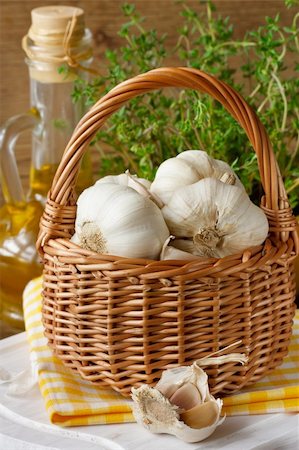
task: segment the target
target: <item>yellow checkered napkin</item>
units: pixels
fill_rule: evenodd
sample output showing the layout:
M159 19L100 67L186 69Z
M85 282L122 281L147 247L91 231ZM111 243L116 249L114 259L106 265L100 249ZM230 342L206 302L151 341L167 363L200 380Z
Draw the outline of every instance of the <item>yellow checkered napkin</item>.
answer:
M117 393L110 389L103 389L83 380L64 366L51 352L43 335L43 329L41 323L41 298L42 280L38 278L29 283L24 292L24 311L26 328L31 350L31 358L33 365L37 368L39 385L52 423L68 426L130 422L134 421L130 406L130 401L125 399ZM299 381L298 377L299 369L298 365L299 359L299 312L297 311L293 337L289 350L289 354L285 359L283 365L245 392L232 396L224 398L223 413L229 415L252 414L260 414L278 412L299 412Z

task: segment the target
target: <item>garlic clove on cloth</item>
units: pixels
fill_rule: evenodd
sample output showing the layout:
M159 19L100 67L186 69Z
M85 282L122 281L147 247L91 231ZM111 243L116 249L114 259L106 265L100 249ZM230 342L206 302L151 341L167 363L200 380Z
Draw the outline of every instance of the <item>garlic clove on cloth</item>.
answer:
M84 190L77 200L77 214L75 224L75 234L71 240L84 248L103 254L109 254L132 258L141 258L158 259L163 245L169 234L160 208L148 198L144 197L130 187L116 183L102 182Z
M150 188L151 192L157 195L162 200L164 204L167 204L174 192L181 187L190 185L197 182L202 179L207 178L213 178L220 179L224 173L228 173L234 176L236 185L243 189L245 188L229 165L223 161L214 159L208 155L205 151L197 150L188 150L179 154L175 157L165 160L159 167L156 173L155 178Z
M180 250L200 256L221 258L244 250L249 247L260 245L266 239L269 228L268 221L262 209L252 203L245 190L235 185L228 184L214 178L205 178L193 184L176 190L167 204L163 207L162 212L171 234L175 235L177 240L172 244Z
M181 413L180 417L183 422L187 425L192 428L198 429L202 428L209 427L211 423L215 423L215 422L219 417L219 405L217 401L210 400L210 401L200 404L195 405L194 407Z
M206 438L212 434L216 427L222 423L225 418L220 418L222 403L220 399L215 399L209 392L207 377L206 373L195 363L191 366L181 367L164 371L160 380L154 388L144 385L138 388L132 388L133 412L136 421L141 424L154 433L166 433L174 435L186 442L198 442Z

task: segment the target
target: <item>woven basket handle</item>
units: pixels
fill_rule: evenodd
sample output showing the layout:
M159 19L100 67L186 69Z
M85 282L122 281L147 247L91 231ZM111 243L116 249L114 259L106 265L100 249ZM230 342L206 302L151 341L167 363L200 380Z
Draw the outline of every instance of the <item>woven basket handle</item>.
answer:
M242 127L246 133L257 155L258 164L263 188L265 193L261 203L269 219L271 228L271 220L273 220L272 229L281 240L286 241L290 232L294 228L288 223L286 228L279 226L279 212L283 211L284 216L292 216L288 200L280 172L267 134L262 124L252 109L238 93L225 83L197 69L175 67L171 68L159 68L137 76L119 84L97 102L79 122L68 144L56 173L49 193L44 215L46 215L49 224L49 208L52 226L46 226L46 220L41 219L40 233L37 244L39 250L50 237L63 237L60 231L56 232L55 217L61 216L62 212L61 207L67 207L74 204L74 189L81 159L89 143L107 119L111 115L130 99L153 90L168 87L177 87L194 89L208 94L220 102ZM64 212L68 211L64 208Z

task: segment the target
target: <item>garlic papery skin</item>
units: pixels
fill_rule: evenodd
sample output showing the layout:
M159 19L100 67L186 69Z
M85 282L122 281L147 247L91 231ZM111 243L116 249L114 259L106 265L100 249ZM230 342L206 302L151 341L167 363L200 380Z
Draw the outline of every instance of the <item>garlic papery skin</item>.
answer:
M145 197L149 198L155 203L156 203L159 208L163 208L163 203L160 198L150 191L151 183L149 180L142 178L138 178L137 175L132 175L127 169L126 172L122 174L113 176L113 175L109 176L109 175L97 180L96 184L99 183L112 183L130 187Z
M144 384L139 388L132 388L133 412L136 421L141 424L154 433L166 433L174 435L186 442L198 442L210 436L213 432L223 421L220 417L222 406L222 401L213 397L209 392L207 380L207 376L203 370L195 363L191 366L181 367L164 371L160 380L154 389Z
M168 159L161 164L158 169L154 180L150 187L151 192L157 195L162 200L164 204L167 204L176 189L185 186L195 183L205 178L214 178L219 179L226 173L233 175L235 179L235 184L241 188L244 189L243 185L229 165L223 161L214 159L208 155L205 151L197 150L187 150L177 155L176 157Z
M79 197L77 203L78 207L75 228L76 233L71 240L84 248L100 253L133 258L141 258L158 259L163 245L169 233L160 209L149 199L141 195L130 187L113 183L103 182L86 189Z
M251 202L245 190L237 186L224 183L214 178L205 178L195 183L176 190L167 204L163 207L162 211L170 232L177 238L173 245L181 250L198 256L213 257L219 258L240 252L250 247L262 244L267 236L269 228L267 219L263 211Z
M118 175L108 175L104 177L97 180L95 184L106 183L110 183L117 184L134 188L135 184L134 181L135 181L142 185L147 189L149 190L151 186L151 182L148 180L143 178L139 178L135 175L133 175L127 170L126 172Z

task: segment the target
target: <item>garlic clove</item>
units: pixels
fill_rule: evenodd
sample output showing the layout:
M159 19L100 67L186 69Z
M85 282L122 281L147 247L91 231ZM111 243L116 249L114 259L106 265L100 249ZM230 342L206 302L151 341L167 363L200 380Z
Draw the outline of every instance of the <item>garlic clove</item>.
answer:
M201 400L201 396L197 388L194 384L188 382L179 388L169 397L169 401L174 405L178 406L180 410L186 411L193 410L198 404Z
M164 244L160 255L160 260L169 260L173 259L180 260L192 260L197 259L197 256L196 256L189 252L182 251L182 250L172 246L173 245L168 245L172 239L175 239L175 237L171 235L167 239Z
M191 238L183 239L178 239L180 238L176 239L171 243L171 246L185 253L193 254L192 253L193 250L194 252L194 244L192 239Z
M208 427L212 425L218 421L220 415L221 407L215 400L211 400L202 404L198 403L193 407L185 411L180 414L180 419L187 425L192 428L198 429Z
M174 190L179 187L185 186L198 181L198 174L196 170L186 161L174 157L166 160L160 165L156 173L155 179L152 183L150 190L160 198L165 205L172 195Z
M169 392L169 397L174 392L174 388L170 386L175 386L177 391L181 386L187 383L191 383L195 385L199 392L201 397L202 401L206 401L211 399L213 397L209 394L208 381L207 383L208 378L206 373L195 363L190 366L182 366L167 370L163 371L160 379L156 385L155 388L162 392ZM171 390L173 392L170 394Z
M186 161L191 166L196 170L198 174L197 181L201 179L206 177L213 176L214 168L214 159L208 155L205 151L199 150L187 150L180 153L176 156L177 159Z
M178 390L178 386L174 384L169 384L165 383L158 387L158 385L156 386L160 393L164 395L167 399L171 399L169 398Z
M185 239L175 239L171 246L172 246L178 251L183 253L184 254L192 255L193 257L192 259L197 259L201 257L205 257L206 258L211 257L212 251L209 249L204 247L202 248L196 248L194 244L194 242L192 238L187 238ZM165 251L166 256L169 253ZM191 257L189 258L191 261Z
M181 385L168 383L157 384L157 389L167 398L168 398L171 404L178 406L182 410L188 410L194 407L197 403L201 401L201 396L196 386L193 383L187 382Z
M197 256L191 253L183 251L171 246L167 246L164 250L162 254L161 252L160 260L186 260L193 260L197 259Z

